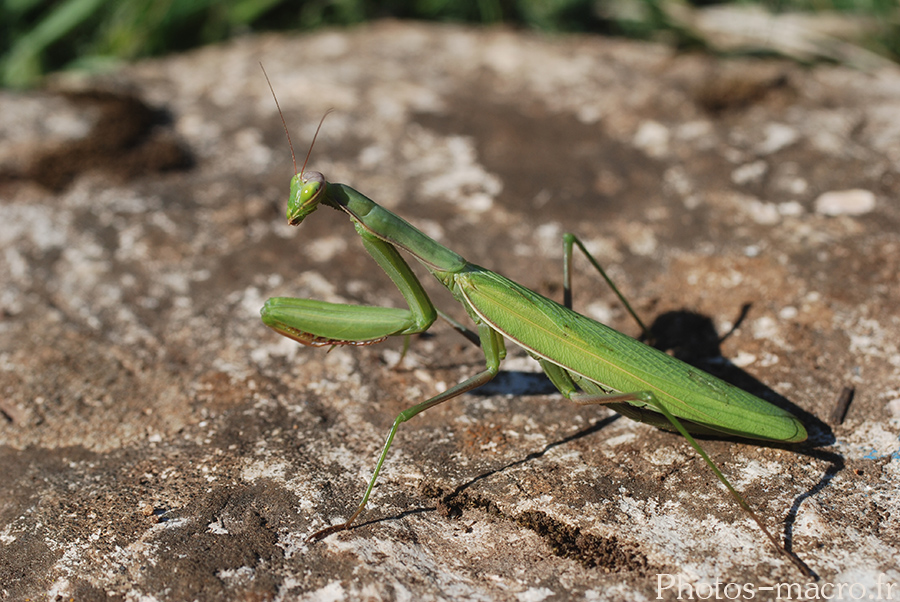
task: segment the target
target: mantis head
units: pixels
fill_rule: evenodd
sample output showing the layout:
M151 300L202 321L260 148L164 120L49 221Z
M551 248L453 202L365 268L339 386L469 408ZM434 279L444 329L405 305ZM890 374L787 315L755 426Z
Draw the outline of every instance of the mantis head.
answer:
M319 204L326 192L327 184L323 174L315 171L297 173L291 180L290 189L290 196L287 209L287 218L290 225L298 225L311 213L317 209Z

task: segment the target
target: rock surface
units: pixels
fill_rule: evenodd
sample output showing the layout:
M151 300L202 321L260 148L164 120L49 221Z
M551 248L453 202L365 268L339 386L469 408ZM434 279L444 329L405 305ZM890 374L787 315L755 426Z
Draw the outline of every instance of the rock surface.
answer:
M512 345L505 373L481 391L422 414L402 427L361 525L310 546L304 537L351 514L395 414L481 369L481 353L443 323L416 340L397 369L402 341L333 350L302 348L263 327L257 313L268 296L295 296L374 305L401 305L402 299L364 251L345 216L325 209L294 230L282 218L292 166L279 117L257 63L265 63L302 160L319 118L330 107L309 166L365 193L459 253L553 298L561 298L561 233L578 232L673 351L796 413L810 428L809 444L783 447L712 439L702 444L787 545L825 583L860 584L874 594L879 583L900 583L900 453L900 286L900 72L865 74L840 67L676 54L665 47L591 37L550 38L509 31L382 23L353 30L248 38L30 94L0 96L0 550L0 599L153 600L565 600L655 600L660 573L691 585L813 583L773 551L682 438L592 407L577 407L555 395L531 359ZM638 330L583 260L577 259L575 308L634 336ZM866 198L849 210L821 210L815 199L846 190ZM843 387L857 388L843 424L829 419ZM436 304L462 320L462 311L429 280Z

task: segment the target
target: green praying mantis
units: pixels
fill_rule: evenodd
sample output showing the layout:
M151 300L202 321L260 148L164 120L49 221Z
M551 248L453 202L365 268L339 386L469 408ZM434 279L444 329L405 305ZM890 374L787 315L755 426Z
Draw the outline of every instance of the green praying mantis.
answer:
M339 304L310 299L279 297L268 299L261 311L262 322L280 334L307 346L370 345L394 336L409 336L427 331L439 315L480 344L486 364L485 369L442 392L401 412L394 420L359 506L346 522L322 529L309 537L310 542L349 528L365 509L399 426L422 412L479 387L495 377L506 354L504 338L517 343L532 356L562 395L577 404L602 404L630 418L682 434L775 547L807 575L811 574L802 562L780 545L691 434L727 436L774 442L800 442L808 438L803 424L790 413L686 363L574 311L571 305L571 261L574 247L579 248L614 290L646 335L647 329L595 259L575 235L564 235L564 303L557 303L497 273L474 264L434 240L398 216L347 185L327 182L323 173L295 169L286 213L289 224L298 225L322 205L347 213L366 250L399 289L408 309ZM477 335L436 309L399 250L409 253L452 293L477 327Z

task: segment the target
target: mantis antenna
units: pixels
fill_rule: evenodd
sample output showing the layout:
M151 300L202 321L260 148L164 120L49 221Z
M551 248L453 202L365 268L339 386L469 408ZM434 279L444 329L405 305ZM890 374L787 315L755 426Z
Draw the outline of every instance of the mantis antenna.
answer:
M273 87L262 63L260 61L260 66L263 72L277 107L289 145L295 173L298 174L297 169L297 163L289 131L282 111ZM303 175L319 132L324 121L328 114L335 110L330 107L323 115L318 125L302 167L299 172L299 175Z

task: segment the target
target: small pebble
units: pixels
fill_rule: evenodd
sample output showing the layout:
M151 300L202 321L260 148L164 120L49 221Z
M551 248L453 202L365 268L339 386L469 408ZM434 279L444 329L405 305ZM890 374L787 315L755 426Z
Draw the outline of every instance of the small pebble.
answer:
M667 154L669 149L670 132L667 127L662 124L651 120L642 123L634 137L633 144L638 148L642 150L650 156L656 158L661 157Z
M762 160L758 160L753 162L744 164L732 171L731 176L732 182L738 185L757 184L761 182L768 170L768 164Z
M779 312L779 318L785 320L789 320L795 318L798 314L798 309L792 306L787 306L782 308Z
M870 191L862 189L852 189L840 191L830 191L822 194L815 201L815 213L831 216L846 215L861 215L872 211L875 206L875 195Z

